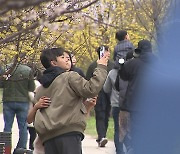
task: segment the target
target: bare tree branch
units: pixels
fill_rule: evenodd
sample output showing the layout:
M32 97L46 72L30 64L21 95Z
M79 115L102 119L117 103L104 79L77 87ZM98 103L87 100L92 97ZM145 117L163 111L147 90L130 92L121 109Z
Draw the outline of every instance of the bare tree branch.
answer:
M20 31L9 36L4 39L2 39L0 40L0 44L7 43L13 39L14 38L18 36L23 33L25 33L25 34L29 32L29 31L38 27L39 25L39 21L36 22L27 28L25 29L20 30Z
M120 27L118 26L117 26L110 24L105 23L102 21L97 20L99 19L95 19L90 16L86 15L83 15L83 16L92 20L97 23L107 26L116 28L117 29Z

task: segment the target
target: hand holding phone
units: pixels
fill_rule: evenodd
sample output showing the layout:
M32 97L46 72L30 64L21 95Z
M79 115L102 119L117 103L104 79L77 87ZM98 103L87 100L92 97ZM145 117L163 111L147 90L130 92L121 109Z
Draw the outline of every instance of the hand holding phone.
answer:
M104 56L105 48L106 47L102 46L101 45L99 55L99 59L103 57Z

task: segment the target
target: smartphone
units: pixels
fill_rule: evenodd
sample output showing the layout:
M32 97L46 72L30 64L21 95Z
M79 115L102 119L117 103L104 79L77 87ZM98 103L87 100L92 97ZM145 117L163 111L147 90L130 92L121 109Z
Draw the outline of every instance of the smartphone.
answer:
M102 46L101 45L99 55L99 59L103 57L104 56L105 48L106 47Z

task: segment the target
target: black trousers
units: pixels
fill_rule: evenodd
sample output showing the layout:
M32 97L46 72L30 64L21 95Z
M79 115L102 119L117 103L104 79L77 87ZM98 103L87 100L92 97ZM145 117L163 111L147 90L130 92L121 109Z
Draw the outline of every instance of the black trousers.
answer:
M108 128L108 122L109 120L111 107L110 102L110 98L109 94L105 93L102 88L102 90L99 92L97 100L95 107L95 111L96 125L97 135L98 133L98 139L95 141L99 142L103 137L106 137L106 133Z
M68 135L60 136L53 138L49 140L44 143L45 153L46 154L82 154L82 150L81 141L82 138L81 135L77 134L78 135L74 134L72 135Z
M96 128L98 136L98 139L95 141L99 142L103 137L106 137L106 135L108 127L108 122L109 120L111 107L110 102L110 96L103 91L103 88L99 93L98 95L97 102L95 106L95 112L96 124Z
M103 111L95 111L96 117L96 128L98 136L97 142L99 142L102 138L106 137L106 135L108 127L109 115L110 112L108 110L107 112Z
M29 147L29 149L34 150L34 145L33 144L36 137L36 131L34 127L28 127L29 132L30 136Z

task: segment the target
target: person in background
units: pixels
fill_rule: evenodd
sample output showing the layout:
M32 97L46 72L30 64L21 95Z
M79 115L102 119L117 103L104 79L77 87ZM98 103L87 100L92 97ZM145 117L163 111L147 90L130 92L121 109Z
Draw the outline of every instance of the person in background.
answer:
M157 38L158 52L156 54L158 58L152 60L144 70L141 74L140 83L140 89L136 95L136 105L138 105L138 115L135 120L135 124L139 126L134 135L134 140L135 154L180 154L180 125L179 121L180 97L179 90L180 92L180 70L178 66L180 66L180 59L179 61L180 53L179 51L180 47L180 43L178 43L179 38L180 34L180 0L172 0L170 6L167 11L165 21L164 19L162 23L158 29L158 40Z
M71 52L70 55L71 55L72 63L72 70L76 72L80 75L85 78L85 75L81 68L77 67L76 66L77 60L73 52Z
M33 144L36 137L37 136L33 123L29 124L28 125L28 129L30 138L29 139L29 149L34 150L34 145ZM33 104L34 100L35 91L33 92L29 92L29 96L30 100L29 105L29 110L32 108L34 103ZM40 86L40 84L38 80L34 80L35 84L35 88L38 88L36 87Z
M123 64L121 69L120 70L120 75L121 79L122 79L129 82L125 98L124 102L122 106L123 110L129 111L132 112L137 110L136 107L136 105L132 103L134 98L135 87L138 86L138 80L139 72L141 72L144 67L144 65L149 63L152 60L150 59L154 59L155 57L152 52L152 46L150 41L146 40L141 40L138 42L138 46L135 51L137 52L138 51L139 56L130 60ZM134 56L134 53L133 54Z
M29 97L28 93L34 91L35 87L33 74L31 70L31 68L26 65L25 66L26 58L22 57L25 58L21 60L21 63L17 63L12 72L8 75L8 79L7 77L2 81L3 95L2 102L3 100L3 107L4 127L4 132L11 132L14 119L15 115L16 116L19 130L19 139L15 149L13 153L16 154L16 151L21 148L26 149L27 139L27 125L26 121L29 107ZM9 64L7 69L10 69L12 65L10 64Z
M131 124L130 132L132 139L133 142L133 135L135 130L138 130L138 124L134 123L135 120L138 114L139 110L138 102L136 100L137 92L138 94L141 72L143 72L148 64L153 60L155 59L155 57L152 52L152 46L150 41L146 40L141 40L138 42L138 46L135 51L139 54L139 56L130 60L123 64L121 69L120 70L120 76L122 80L128 81L128 85L124 101L121 109L122 111L126 111L130 113L130 126ZM132 149L130 150L129 151L130 154L133 153L133 149L134 149L132 142L131 141L132 146L131 144Z
M108 140L106 137L107 130L108 128L108 124L110 113L111 108L110 103L110 99L109 94L106 94L102 88L98 95L96 104L94 108L95 109L96 127L97 132L98 136L97 141L99 147L103 147L107 144ZM97 66L97 61L93 61L88 68L86 75L86 79L89 80L93 75L93 73L95 69ZM113 67L114 63L113 62L109 60L110 56L110 51L108 46L103 46L105 48L105 52L104 55L108 57L107 71L109 72ZM102 46L99 46L97 50L97 54L100 55L100 49Z
M114 49L114 52L113 59L118 66L118 61L120 58L124 58L125 60L127 53L131 51L132 52L134 51L134 47L132 43L130 42L130 38L127 32L128 31L123 30L119 30L121 31L116 32L115 37L117 41L118 39L118 42Z
M112 114L114 122L114 141L116 149L116 153L119 154L124 154L123 145L124 137L121 141L120 139L120 136L123 136L120 134L119 123L119 117L120 111L125 95L127 89L128 83L127 81L123 81L120 77L118 73L119 71L119 65L118 67L116 63L114 64L114 68L109 72L105 82L103 86L103 88L105 92L110 94L110 98L112 111ZM133 52L128 52L126 56L126 61L132 58L133 58ZM125 144L127 144L126 142Z
M114 84L117 76L118 70L119 69L115 66L108 74L108 75L104 84L103 87L105 93L110 94L110 98L111 104L112 114L114 122L114 141L116 150L116 154L123 154L123 144L119 139L119 120L120 104L122 104L122 102L127 85L127 82L122 82L121 85L122 89L120 90L121 94L120 96L121 98L121 102L118 100L120 100L119 96L119 92L117 90L116 92L115 86Z

